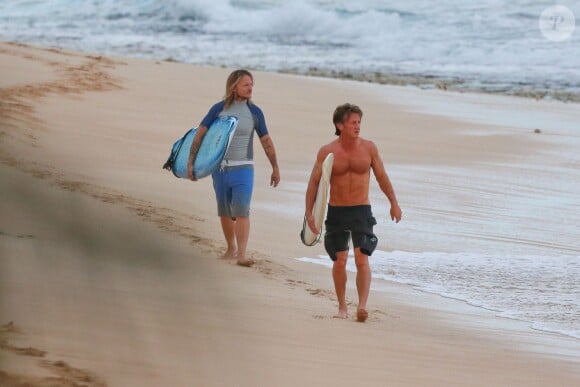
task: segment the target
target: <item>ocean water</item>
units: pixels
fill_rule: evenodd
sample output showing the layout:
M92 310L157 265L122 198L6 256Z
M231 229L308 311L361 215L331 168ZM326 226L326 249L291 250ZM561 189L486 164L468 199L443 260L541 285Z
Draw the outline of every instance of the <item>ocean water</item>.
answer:
M580 32L575 27L580 14L580 3L572 0L559 1L570 13L565 15L567 30L555 20L560 14L545 14L549 19L541 18L544 12L557 4L549 0L484 0L473 2L450 0L380 0L349 1L345 0L143 0L139 1L97 0L0 0L0 39L109 54L193 63L352 78L379 82L493 92L580 101ZM559 42L542 33L546 28L553 33L561 33Z
M580 102L580 28L561 41L551 40L541 32L541 14L556 2L536 0L482 0L475 2L448 0L382 0L301 0L293 1L271 0L165 0L91 0L0 0L0 39L107 54L200 64L341 77L430 88L445 86L450 89L524 95ZM389 165L389 169L404 206L405 222L390 228L387 216L378 216L380 248L372 257L373 276L412 285L419 289L496 311L499 315L529 322L535 328L580 338L580 136L577 115L565 118L535 111L533 120L545 130L559 131L553 138L555 151L508 163L484 163L462 167L452 166ZM278 203L254 203L258 207L272 206L278 215L301 219L304 185L285 190L298 205L281 209ZM530 113L500 113L497 109L484 116L493 124L518 128L518 122L531 118ZM375 214L389 213L382 195L375 186L370 194ZM468 120L482 116L481 106L464 105L460 113ZM580 1L559 1L580 21ZM328 257L303 257L302 261L330 265ZM448 106L430 105L434 112L448 110ZM487 135L466 128L465 136ZM430 192L431 198L427 203L422 192Z

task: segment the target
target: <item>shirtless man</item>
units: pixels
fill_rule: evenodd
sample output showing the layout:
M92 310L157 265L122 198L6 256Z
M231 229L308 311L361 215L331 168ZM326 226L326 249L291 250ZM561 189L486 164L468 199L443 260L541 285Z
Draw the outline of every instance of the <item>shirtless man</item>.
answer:
M397 223L401 220L402 212L398 204L395 193L376 146L373 142L359 137L362 112L358 106L349 103L338 106L335 110L333 120L338 138L330 143L321 147L311 174L306 194L305 216L311 230L318 235L312 212L318 186L322 173L322 162L329 153L334 153L334 160L330 182L330 195L324 240L326 251L334 262L332 271L336 294L338 299L338 318L348 318L348 312L346 302L346 285L347 281L346 266L350 237L353 242L355 261L357 269L356 282L359 299L357 311L357 321L364 322L368 316L366 306L370 288L371 274L368 259L376 247L378 238L372 233L376 221L372 214L369 198L370 169L372 169L379 186L390 202L390 217Z

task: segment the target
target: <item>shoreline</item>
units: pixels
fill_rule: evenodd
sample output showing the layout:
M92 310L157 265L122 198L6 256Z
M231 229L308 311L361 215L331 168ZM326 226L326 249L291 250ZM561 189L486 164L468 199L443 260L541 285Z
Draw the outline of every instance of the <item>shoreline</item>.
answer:
M382 85L412 87L418 90L437 90L462 94L480 94L494 96L502 96L515 97L540 101L552 101L565 103L580 104L580 91L561 91L555 86L539 87L532 84L526 84L512 85L474 80L453 76L413 73L408 74L382 71L352 72L342 70L324 69L316 67L310 67L305 69L293 68L268 69L249 66L247 70L276 74L285 74L309 77L315 77L343 80ZM191 66L225 68L229 65L209 62L200 64L181 61L171 57L159 58L154 58L141 55L127 56L127 58L156 62L178 63ZM55 45L43 46L17 41L5 41L10 43L41 47L47 47L57 50L73 50L68 48ZM108 55L94 51L81 51L83 53L96 56L125 57L121 55Z
M565 342L570 340L570 347L578 346L577 350L573 353L580 358L580 338L569 332L549 328L537 327L543 323L538 321L527 320L521 317L512 316L508 315L513 312L502 310L496 307L482 305L480 301L467 298L463 295L446 293L442 291L429 290L424 285L412 283L408 280L389 278L387 274L381 274L373 271L373 281L383 281L389 284L407 286L410 292L417 292L422 295L440 297L463 305L467 308L474 308L481 311L483 315L492 314L494 318L508 322L498 325L507 327L520 325L521 329L534 331L548 336L548 341L551 341L550 337L560 338ZM294 258L307 264L326 267L330 270L331 266L328 262L321 261L317 262L320 259L309 257ZM356 273L355 269L349 266L347 270L352 276ZM375 286L380 292L383 287L387 289L390 287L379 285ZM328 258L323 256L319 257L323 260ZM377 249L376 253L383 253ZM458 309L466 309L463 307L458 307ZM373 266L371 262L371 271ZM566 352L570 352L569 348ZM383 291L388 293L388 290Z
M344 80L350 80L383 85L400 86L410 86L422 90L437 90L461 93L495 95L533 99L539 101L557 101L565 103L580 103L580 92L562 91L555 91L550 88L538 88L533 85L525 85L518 88L512 85L485 83L479 87L474 86L475 81L471 81L457 77L448 77L432 75L414 74L402 74L377 72L361 73L352 73L343 71L327 70L311 68L306 70L292 69L281 69L273 72L306 76L310 76ZM261 71L268 71L266 70L255 69Z
M0 43L0 67L13 74L0 83L3 94L14 97L2 106L1 168L10 196L3 206L11 221L0 222L2 252L7 252L0 284L4 289L0 323L9 334L10 347L45 350L50 360L38 369L37 357L0 350L0 369L41 379L48 374L87 370L94 385L188 385L194 380L205 385L241 384L310 385L384 385L386 380L403 386L502 385L540 386L550 382L573 383L578 381L578 355L557 354L563 341L514 324L509 327L487 313L477 312L456 301L438 301L407 286L375 280L374 286L387 289L386 293L371 292L372 311L367 325L332 319L335 303L329 270L296 263L294 258L322 250L300 247L295 211L301 212L298 203L286 215L264 205L270 202L301 203L304 170L325 134L294 126L296 116L284 100L275 98L282 88L294 102L308 90L308 99L294 108L314 126L326 127L327 113L306 110L310 103L330 105L349 97L362 100L370 123L378 122L384 103L360 90L338 82L260 72L259 100L266 105L285 172L285 188L276 191L263 184L269 172L263 156L256 148L256 205L249 251L258 264L249 271L218 259L222 237L215 216L210 184L185 184L160 169L174 137L206 109L207 101L220 96L226 69L97 56L54 49ZM388 107L397 128L388 133L428 161L434 155L404 140L405 122L420 126L423 118ZM433 128L462 127L451 121L428 117ZM43 212L9 210L14 202L21 208L47 209L47 218L37 219ZM199 86L197 92L183 86L184 79L195 79ZM13 192L21 179L32 188ZM313 144L300 143L306 132L314 137ZM348 299L352 300L354 279L349 275ZM405 161L405 148L391 156ZM23 355L28 357L27 366L16 366ZM344 348L353 356L345 361ZM34 80L25 81L33 70Z
M248 67L247 70L277 74L285 74L308 77L333 79L392 86L411 87L421 90L437 90L462 94L466 94L515 97L540 101L552 101L566 103L580 104L580 92L564 91L555 90L551 87L539 88L531 84L520 85L519 89L514 85L480 82L458 77L448 77L436 75L389 73L379 71L353 72L313 67L306 69L291 68L269 69ZM137 55L139 59L206 67L227 67L226 65L213 63L197 64L181 61L168 57L160 59L145 58ZM482 86L477 87L476 83Z
M451 324L475 330L492 330L497 329L501 332L500 336L512 334L518 336L517 345L523 349L549 357L576 362L580 354L580 349L577 338L557 332L542 330L532 327L530 322L515 318L498 315L498 311L469 303L468 301L416 288L412 285L378 278L372 278L378 282L375 286L377 291L392 294L393 288L398 285L403 287L402 293L410 293L409 297L414 300L408 302L427 309L432 308L437 311L443 311L456 314L457 318ZM500 345L503 339L496 339ZM418 294L413 297L413 293ZM438 307L433 307L434 303Z

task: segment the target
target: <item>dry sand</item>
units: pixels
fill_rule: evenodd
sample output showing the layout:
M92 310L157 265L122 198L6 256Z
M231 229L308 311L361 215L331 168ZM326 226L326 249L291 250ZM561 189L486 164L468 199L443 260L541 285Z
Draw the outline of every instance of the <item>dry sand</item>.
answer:
M256 179L249 250L257 264L249 269L218 259L223 247L210 180L193 183L176 179L161 168L171 144L186 129L197 124L212 103L220 98L229 69L113 58L7 43L0 43L0 386L468 386L580 386L578 342L530 330L525 324L498 318L491 313L390 283L376 283L371 295L369 320L363 324L354 322L356 294L349 279L350 320L332 319L336 306L329 269L297 262L296 257L323 253L322 247L305 248L298 238L306 182L317 148L332 139L331 114L337 104L349 101L363 106L365 136L375 139L387 163L454 163L523 151L542 144L506 135L481 147L481 140L453 135L463 122L411 112L382 98L378 88L392 98L422 91L335 80L256 72L255 101L264 109L276 147L283 177L279 188L268 187L270 169L258 142L256 146ZM276 209L258 203L278 203ZM398 192L403 208L405 192Z

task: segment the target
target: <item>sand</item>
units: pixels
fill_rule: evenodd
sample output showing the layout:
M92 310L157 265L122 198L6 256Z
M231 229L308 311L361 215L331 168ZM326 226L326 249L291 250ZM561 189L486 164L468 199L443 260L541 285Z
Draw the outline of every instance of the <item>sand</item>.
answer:
M580 384L579 341L531 330L527 324L496 317L493 313L385 281L374 281L367 322L356 323L356 296L352 274L349 280L350 319L332 319L337 307L329 269L300 262L294 258L323 254L323 246L305 247L299 241L305 186L318 147L334 138L330 117L335 106L348 100L364 108L363 135L376 141L386 164L457 163L492 157L500 159L541 147L542 143L514 135L488 136L484 147L478 138L454 135L467 118L418 112L406 107L424 96L442 101L462 98L449 93L311 77L255 72L254 100L264 109L277 152L283 180L278 188L268 187L270 167L256 139L256 172L249 254L258 264L248 269L218 258L224 249L210 179L194 183L177 179L161 168L173 141L202 118L211 104L220 98L229 69L101 56L0 42L0 386L402 386L574 386ZM394 248L405 249L414 244L411 235ZM491 130L484 123L471 123L472 129ZM405 191L397 191L404 212Z

